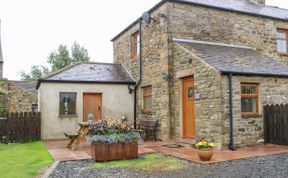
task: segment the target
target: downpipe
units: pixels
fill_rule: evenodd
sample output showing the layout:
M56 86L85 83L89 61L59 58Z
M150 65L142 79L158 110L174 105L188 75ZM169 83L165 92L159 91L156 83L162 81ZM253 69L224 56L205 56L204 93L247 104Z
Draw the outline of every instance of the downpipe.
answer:
M136 130L137 126L137 89L140 84L142 80L142 18L140 18L139 21L139 64L138 68L139 74L139 78L135 86L134 91L134 127Z
M234 123L233 125L234 118L233 113L234 115L233 110L233 95L232 91L233 93L232 82L232 75L231 72L228 76L229 80L229 104L230 120L230 140L229 149L235 151L236 151L235 147L234 146L234 136L233 138L234 132Z

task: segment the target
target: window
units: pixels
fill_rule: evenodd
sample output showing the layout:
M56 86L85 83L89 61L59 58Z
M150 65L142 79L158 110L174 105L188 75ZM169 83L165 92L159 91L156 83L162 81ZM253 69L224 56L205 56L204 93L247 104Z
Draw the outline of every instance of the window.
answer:
M64 116L75 115L76 115L76 93L60 93L60 115Z
M152 111L152 86L149 86L141 88L143 89L143 108L144 112L148 112Z
M277 32L277 51L280 53L288 53L288 30L278 29Z
M139 55L140 47L140 40L139 31L135 32L132 36L131 45L131 57L134 58Z
M241 84L241 110L242 114L247 115L255 115L259 114L258 109L259 111L258 106L259 99L258 92L258 84Z

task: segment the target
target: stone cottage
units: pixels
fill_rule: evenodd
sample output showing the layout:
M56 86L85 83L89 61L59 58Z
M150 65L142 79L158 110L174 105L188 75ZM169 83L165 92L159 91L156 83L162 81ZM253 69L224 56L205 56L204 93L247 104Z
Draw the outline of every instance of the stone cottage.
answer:
M198 136L203 136L223 147L231 146L230 148L256 144L259 140L263 139L263 106L269 104L288 103L288 66L288 50L287 46L288 34L288 10L275 7L265 6L265 0L162 0L156 5L112 39L114 47L114 62L125 66L137 81L136 87L136 105L135 120L138 122L143 119L159 120L159 135L160 139L194 138Z
M0 35L0 90L9 95L1 96L0 97L1 106L0 104L0 111L5 110L3 111L10 112L28 112L37 111L37 91L35 87L35 83L34 82L24 81L14 81L3 78L3 70L4 64L2 52L1 39L1 32ZM1 25L0 28L1 30Z

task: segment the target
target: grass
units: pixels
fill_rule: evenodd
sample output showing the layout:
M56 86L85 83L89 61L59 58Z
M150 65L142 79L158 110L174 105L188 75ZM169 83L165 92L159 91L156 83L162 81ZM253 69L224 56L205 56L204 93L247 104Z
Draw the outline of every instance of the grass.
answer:
M144 171L154 172L161 171L170 171L180 169L184 167L185 166L180 160L170 156L161 154L147 154L137 159L127 160L114 161L106 162L98 162L93 165L93 167L97 168L118 167L125 167L130 169L134 169Z
M49 165L53 162L52 158L44 146L42 142L30 142L32 143L18 144L10 144L8 145L4 144L0 144L0 178L31 178L36 176L38 171L42 168Z

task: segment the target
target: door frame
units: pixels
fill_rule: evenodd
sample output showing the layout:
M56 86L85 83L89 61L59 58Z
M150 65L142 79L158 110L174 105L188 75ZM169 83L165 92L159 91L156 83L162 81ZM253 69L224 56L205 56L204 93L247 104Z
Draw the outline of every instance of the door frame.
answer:
M83 100L82 106L83 104L82 109L82 118L83 116L82 121L84 120L84 95L87 94L99 94L100 96L100 107L101 113L100 114L102 119L103 113L103 93L97 92L83 92L83 96L82 94L83 97L82 102Z
M181 116L182 132L181 137L184 139L192 139L194 138L186 137L185 134L185 126L184 122L185 124L184 117L184 112L186 108L185 104L184 103L185 98L184 91L184 80L186 79L190 79L190 77L193 81L193 87L194 91L193 95L194 95L193 97L194 101L193 105L194 109L194 134L196 138L196 120L195 103L195 88L194 75L189 75L191 76L186 76L181 78L181 107L182 105Z

